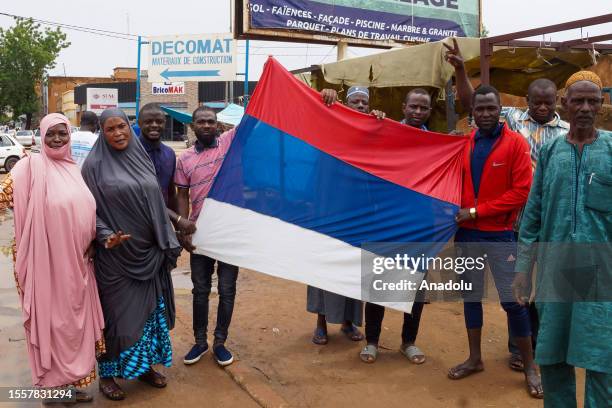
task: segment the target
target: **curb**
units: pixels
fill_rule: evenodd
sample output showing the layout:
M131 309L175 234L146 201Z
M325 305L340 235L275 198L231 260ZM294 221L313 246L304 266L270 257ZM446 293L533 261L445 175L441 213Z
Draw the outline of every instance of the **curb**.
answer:
M233 381L238 385L257 403L263 408L286 408L291 405L265 382L261 378L262 374L253 368L242 365L239 361L225 368L225 370Z

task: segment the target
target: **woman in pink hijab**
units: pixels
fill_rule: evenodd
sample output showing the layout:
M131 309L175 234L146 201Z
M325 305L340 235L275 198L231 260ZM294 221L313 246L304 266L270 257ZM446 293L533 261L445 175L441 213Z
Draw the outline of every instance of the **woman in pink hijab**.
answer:
M91 244L96 234L96 207L94 199L84 182L78 167L71 157L70 138L70 123L64 115L50 113L40 121L42 153L34 153L21 159L0 186L0 210L10 207L14 209L15 233L14 258L16 283L20 297L33 384L38 387L87 386L95 379L96 355L104 351L103 334L104 322L93 269ZM84 402L93 399L90 395L77 390L77 401Z

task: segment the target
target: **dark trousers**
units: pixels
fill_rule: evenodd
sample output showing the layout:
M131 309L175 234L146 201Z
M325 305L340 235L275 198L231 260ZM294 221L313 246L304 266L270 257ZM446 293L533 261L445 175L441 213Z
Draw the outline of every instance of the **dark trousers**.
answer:
M238 267L224 263L203 255L190 254L191 276L194 287L192 291L193 297L193 327L196 344L207 344L207 333L209 309L209 296L211 291L212 277L217 262L218 289L219 298L216 327L214 333L214 343L224 343L227 338L233 312L236 290L236 284L238 273Z
M529 304L529 316L531 325L532 337L532 345L534 352L535 350L537 341L537 337L539 328L539 320L537 310L534 302ZM511 333L510 328L510 322L508 319L508 349L510 353L516 355L520 355L520 351Z
M511 287L515 274L514 270L516 255L516 241L512 232L487 232L465 229L459 229L455 237L455 244L461 251L462 256L474 259L479 258L485 259L491 271L500 300L501 305L507 314L510 330L513 336L522 337L532 336L528 307L520 306L513 298ZM472 329L482 328L483 324L482 298L484 293L485 284L484 269L475 269L464 272L461 279L472 284L472 291L464 294L464 316L467 329Z
M367 344L378 344L380 336L385 310L383 306L371 303L366 303L365 310L365 319L366 323L365 328ZM404 318L402 330L402 343L414 343L418 333L424 302L414 302L411 314L404 313Z

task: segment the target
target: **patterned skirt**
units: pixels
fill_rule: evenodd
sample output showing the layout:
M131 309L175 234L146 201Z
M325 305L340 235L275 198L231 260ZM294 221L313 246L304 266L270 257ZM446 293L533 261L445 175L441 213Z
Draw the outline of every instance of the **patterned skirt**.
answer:
M99 362L99 373L101 378L109 378L114 377L126 379L134 379L141 375L145 374L153 365L162 364L167 367L171 367L172 357L172 350L168 326L166 321L165 308L163 297L160 297L156 308L145 323L142 336L133 346L128 349L121 352L119 358L112 360Z

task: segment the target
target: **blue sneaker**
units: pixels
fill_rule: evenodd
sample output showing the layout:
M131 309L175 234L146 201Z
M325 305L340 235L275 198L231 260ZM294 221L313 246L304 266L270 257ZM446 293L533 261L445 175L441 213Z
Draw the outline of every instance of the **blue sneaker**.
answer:
M221 344L214 347L213 351L216 362L221 366L227 366L233 363L233 357L230 351L226 348L224 344Z
M208 344L203 345L195 344L187 354L184 358L184 364L189 365L193 364L199 361L204 354L209 350Z

